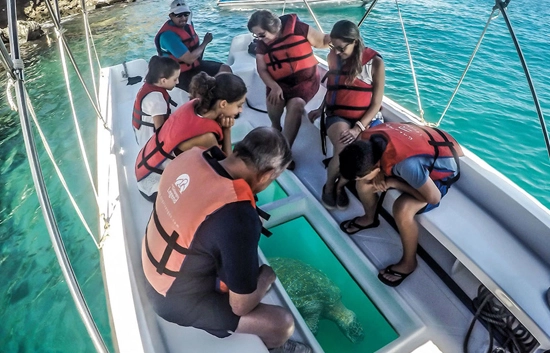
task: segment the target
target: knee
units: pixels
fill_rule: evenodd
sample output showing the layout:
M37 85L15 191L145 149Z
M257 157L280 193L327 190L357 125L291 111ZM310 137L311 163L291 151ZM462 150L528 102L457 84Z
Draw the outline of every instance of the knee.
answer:
M393 205L393 215L396 221L412 220L415 214L409 204L400 198L398 198Z
M287 310L281 307L278 311L276 318L273 322L273 326L272 331L275 337L274 338L278 341L276 345L277 347L285 343L290 337L293 333L295 328L294 320L292 314Z
M223 64L220 66L219 73L225 72L223 73L232 73L232 71L231 67L225 64Z
M294 112L298 115L300 115L300 116L305 114L305 106L306 104L304 100L300 98L292 98L288 103L286 108L290 111Z

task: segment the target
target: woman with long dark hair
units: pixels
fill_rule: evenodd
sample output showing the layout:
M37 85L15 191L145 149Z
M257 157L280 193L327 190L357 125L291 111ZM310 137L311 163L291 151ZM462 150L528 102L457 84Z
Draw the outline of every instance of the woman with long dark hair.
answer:
M221 146L223 151L228 156L231 152L231 129L235 119L242 111L242 107L245 101L247 89L242 79L234 74L224 73L211 77L202 72L192 78L190 89L190 94L193 99L177 109L163 125L149 140L139 153L136 161L135 170L139 190L146 199L153 201L156 197L160 177L166 166L175 156L194 147L202 147L206 149L215 146Z
M330 34L331 41L329 54L327 58L329 69L327 76L327 91L324 102L320 108L309 112L309 117L312 122L319 117L324 109L326 116L326 132L333 146L333 157L330 161L327 168L327 180L322 192L322 201L325 207L329 209L337 208L344 209L349 205L349 199L343 187L348 182L339 175L339 163L338 156L345 146L356 140L364 130L384 122L380 110L384 93L385 71L383 59L377 52L370 48L365 47L358 28L354 23L346 20L341 20L335 24Z

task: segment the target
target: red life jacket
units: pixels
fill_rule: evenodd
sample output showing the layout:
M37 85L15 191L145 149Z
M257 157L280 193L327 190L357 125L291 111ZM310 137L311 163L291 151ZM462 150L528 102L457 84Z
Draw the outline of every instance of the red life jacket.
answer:
M273 42L267 45L267 51L264 57L267 69L273 79L276 81L280 80L304 69L315 67L318 63L313 53L311 45L305 36L295 34L295 29L297 18L296 14L291 14L280 17L284 27L281 30L281 37L277 39Z
M373 93L373 86L356 77L350 85L346 81L349 68L347 65L342 66L342 61L332 49L328 55L329 70L323 79L328 78L327 87L327 93L325 97L326 109L330 114L350 119L360 119L370 107ZM379 54L371 48L365 48L362 54L361 61L362 67Z
M157 34L154 39L156 48L159 56L165 56L167 53L173 59L180 63L180 71L184 72L200 66L200 63L198 59L193 62L192 64L188 64L180 60L167 51L161 48L160 43L160 35L165 32L171 31L177 34L181 39L183 44L187 47L190 52L194 50L199 47L199 38L191 24L187 24L186 27L190 30L188 31L183 28L175 26L170 24L171 21L167 21L161 28Z
M173 153L180 144L189 139L208 133L214 133L217 137L219 142L223 140L223 133L221 127L215 120L203 118L199 116L195 113L195 104L199 101L195 99L186 103L176 110L164 124L154 134L140 151L136 160L135 170L137 181L144 179L152 172L159 174L163 173L161 166L166 159L174 159L175 155Z
M152 127L154 128L154 124L149 122L143 121L142 116L151 116L142 111L142 103L144 99L149 93L154 92L160 92L166 102L167 106L167 113L163 115L167 118L171 114L170 104L177 106L177 104L171 98L166 89L148 83L144 83L144 84L140 89L137 95L134 103L134 107L132 117L132 123L134 128L139 129L142 125Z
M254 195L249 185L242 179L232 180L219 175L210 165L202 154L209 152L199 147L195 147L178 156L173 162L168 165L160 181L158 194L142 246L142 260L144 272L148 281L157 292L165 296L175 280L187 255L193 256L192 242L198 228L209 215L227 204L242 201L248 201L255 207ZM222 281L219 288L228 290Z
M385 175L389 176L392 175L392 168L398 163L410 157L419 156L428 156L433 158L432 166L428 169L430 173L429 175L432 180L438 180L449 186L458 180L460 173L459 157L463 155L462 149L456 140L447 133L439 129L411 124L399 123L384 123L368 129L361 134L361 140L368 140L374 135L381 135L387 140L387 145L381 157L381 168ZM454 174L454 171L442 170L437 170L434 165L438 157L453 157L457 165L457 173L453 178L447 179Z

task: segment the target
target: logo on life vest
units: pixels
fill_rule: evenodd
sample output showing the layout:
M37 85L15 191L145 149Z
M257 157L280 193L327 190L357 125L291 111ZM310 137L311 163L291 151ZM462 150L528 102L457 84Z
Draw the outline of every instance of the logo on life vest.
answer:
M190 181L189 175L187 174L183 174L179 176L178 176L175 182L175 184L179 189L180 194L183 193L188 186Z

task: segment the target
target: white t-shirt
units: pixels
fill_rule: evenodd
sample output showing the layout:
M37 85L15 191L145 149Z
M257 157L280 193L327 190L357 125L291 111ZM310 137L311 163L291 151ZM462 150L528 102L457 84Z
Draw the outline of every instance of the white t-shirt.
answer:
M149 123L153 124L153 116L158 115L163 115L167 114L166 102L161 92L151 92L143 99L142 104L142 111L150 116L142 116L142 120ZM141 125L140 129L134 129L136 137L136 140L140 148L144 146L149 139L154 133L154 128L152 127Z

